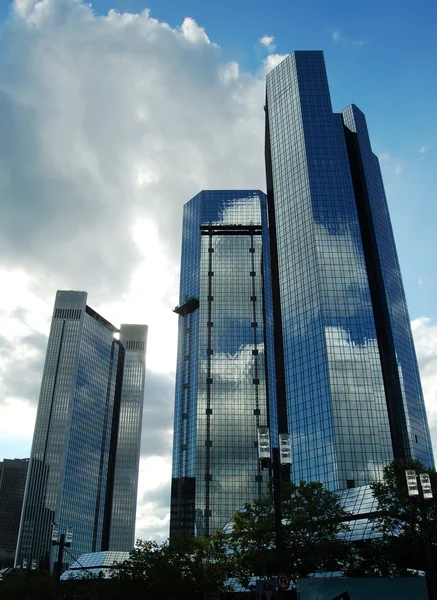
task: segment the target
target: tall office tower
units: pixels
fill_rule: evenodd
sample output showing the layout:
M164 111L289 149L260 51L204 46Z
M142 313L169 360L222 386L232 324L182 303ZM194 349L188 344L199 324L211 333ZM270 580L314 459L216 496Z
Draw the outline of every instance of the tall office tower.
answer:
M14 563L15 553L17 543L20 519L25 487L26 478L29 461L28 459L4 459L0 464L0 567L12 567Z
M125 351L118 430L117 447L116 453L110 458L115 458L113 492L112 501L107 503L111 510L109 536L109 543L102 543L102 549L106 550L131 551L135 543L135 528L140 451L144 390L146 344L147 340L147 327L143 325L130 325L122 324L120 330L120 342Z
M202 191L184 206L180 299L180 305L174 310L179 316L179 333L176 383L170 535L182 532L205 536L224 526L237 509L267 493L267 477L260 471L256 443L258 426L267 424L266 384L264 350L263 271L268 263L268 247L266 243L266 197L261 191ZM267 250L263 264L262 247Z
M138 471L138 450L141 422L141 408L144 386L144 361L146 326L121 326L121 341L115 339L116 328L87 305L87 293L59 291L56 298L43 375L19 534L16 564L33 561L52 566L51 545L52 522L59 524L62 533L69 526L73 526L73 540L70 552L74 556L103 549L133 549L132 521L136 497L136 484L133 480ZM127 516L124 522L116 506L122 496L126 502ZM126 480L120 473L125 464L129 475ZM110 538L114 521L114 541ZM111 548L112 542L123 546ZM120 532L122 525L127 529Z
M434 463L427 420L399 265L378 160L372 152L363 113L353 104L339 114L333 114L322 52L294 52L268 74L266 108L266 168L273 285L279 429L290 431L292 440L293 479L320 480L330 489L341 489L366 484L378 478L383 467L395 457L413 457L432 467Z

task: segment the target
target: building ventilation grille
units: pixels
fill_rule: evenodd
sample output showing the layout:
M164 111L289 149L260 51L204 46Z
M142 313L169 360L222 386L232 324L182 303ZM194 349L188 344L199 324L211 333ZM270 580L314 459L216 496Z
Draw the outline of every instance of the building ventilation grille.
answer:
M143 341L127 341L126 344L126 349L129 350L144 351L145 349L145 342Z
M76 309L57 308L55 311L54 318L59 319L79 320L81 316L81 311L80 309Z

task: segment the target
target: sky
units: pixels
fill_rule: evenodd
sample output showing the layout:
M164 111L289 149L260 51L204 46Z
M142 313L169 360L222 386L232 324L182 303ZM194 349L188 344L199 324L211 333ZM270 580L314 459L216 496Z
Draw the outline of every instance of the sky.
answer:
M101 0L90 5L79 0L16 0L0 9L0 458L29 457L50 321L56 289L87 290L89 305L113 323L134 322L149 324L146 386L137 525L137 537L164 540L168 534L177 318L171 311L178 303L182 205L202 189L265 189L263 162L264 75L292 50L324 50L334 110L338 112L353 101L365 112L373 147L381 163L410 312L433 439L437 445L437 272L435 259L437 123L434 115L437 104L437 4L433 0L368 2L271 0L223 0L219 3L194 0Z

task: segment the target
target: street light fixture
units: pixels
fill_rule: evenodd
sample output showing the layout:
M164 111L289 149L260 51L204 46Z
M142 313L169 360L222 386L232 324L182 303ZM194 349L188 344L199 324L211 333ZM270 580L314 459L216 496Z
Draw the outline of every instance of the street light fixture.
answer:
M425 473L423 473L419 475L420 483L422 490L424 500L428 499L432 499L433 497L431 483L429 474Z
M426 511L426 500L431 500L433 495L430 477L428 473L423 473L419 474L419 483L415 471L411 469L405 471L408 493L409 496L418 498L419 502L419 508L421 516L421 526L424 544L427 568L426 571L427 575L428 593L429 600L437 600L437 589L434 566L432 547Z
M279 441L280 463L282 465L291 465L291 439L289 433L279 433Z
M405 472L406 476L408 492L409 496L419 496L419 491L416 472L413 470L406 470Z
M261 461L266 460L270 460L271 456L270 447L270 437L269 428L266 426L259 426L258 429L258 456Z

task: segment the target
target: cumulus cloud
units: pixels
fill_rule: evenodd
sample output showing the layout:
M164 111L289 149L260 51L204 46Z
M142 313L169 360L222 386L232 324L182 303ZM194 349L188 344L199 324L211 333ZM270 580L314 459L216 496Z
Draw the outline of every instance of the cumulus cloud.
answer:
M131 234L132 222L145 215L155 222L160 250L175 259L179 251L180 212L182 204L202 187L227 185L239 187L251 181L260 187L264 178L260 164L262 147L257 154L246 149L262 136L262 82L248 76L240 77L235 64L222 65L218 49L192 18L186 18L177 30L150 17L147 11L139 15L122 15L112 10L106 17L94 17L90 7L77 0L31 2L22 0L13 4L17 18L7 23L2 42L0 97L3 132L0 153L3 204L0 217L2 261L11 268L24 261L53 288L66 286L88 288L92 285L96 299L129 287L132 268L142 260ZM235 158L230 160L230 148Z
M417 354L426 406L434 449L437 448L437 323L426 317L420 317L412 321L412 328Z
M149 323L146 394L139 494L138 526L142 536L167 536L177 318L171 311L177 305L182 205L203 188L264 188L263 123L264 84L261 71L256 76L243 72L235 61L223 62L220 49L190 15L177 28L152 18L148 9L139 14L111 12L102 16L94 14L90 5L80 0L15 0L0 37L0 194L0 276L2 283L0 358L0 457L28 456L55 291L59 289L88 290L90 305L116 325L122 322Z
M138 494L138 501L136 531L137 538L142 539L153 539L162 541L168 538L171 470L171 461L170 456L161 457L154 455L147 457L142 457L140 461L140 474Z
M274 43L275 38L272 36L265 35L259 39L259 43L265 47L269 52L274 52L274 51L276 47Z
M269 72L287 57L287 54L270 54L264 59L262 67L260 72L263 77Z

